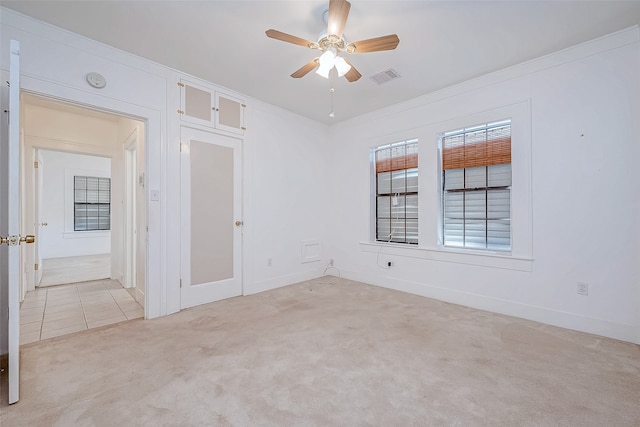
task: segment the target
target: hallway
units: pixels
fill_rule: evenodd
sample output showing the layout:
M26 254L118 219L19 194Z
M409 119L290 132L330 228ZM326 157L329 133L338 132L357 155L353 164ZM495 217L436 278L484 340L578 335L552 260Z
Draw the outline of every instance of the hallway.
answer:
M58 336L128 320L144 317L144 309L117 281L109 279L99 280L45 288L41 288L28 292L20 309L20 344L22 345Z

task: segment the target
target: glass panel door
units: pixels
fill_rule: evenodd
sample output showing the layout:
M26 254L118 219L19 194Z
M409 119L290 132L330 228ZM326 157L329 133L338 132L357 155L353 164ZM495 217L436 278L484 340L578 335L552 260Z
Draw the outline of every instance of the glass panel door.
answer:
M185 308L242 294L241 262L242 226L241 212L242 154L241 140L198 130L184 127L181 131L182 138L181 181L181 220L181 307Z

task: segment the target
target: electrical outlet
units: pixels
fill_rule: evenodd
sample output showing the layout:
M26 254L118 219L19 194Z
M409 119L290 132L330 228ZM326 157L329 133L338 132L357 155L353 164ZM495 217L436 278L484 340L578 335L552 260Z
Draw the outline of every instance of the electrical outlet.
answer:
M332 268L334 265L334 259L330 259L329 262L329 264Z
M588 283L580 282L578 282L577 285L577 294L581 295L588 296Z

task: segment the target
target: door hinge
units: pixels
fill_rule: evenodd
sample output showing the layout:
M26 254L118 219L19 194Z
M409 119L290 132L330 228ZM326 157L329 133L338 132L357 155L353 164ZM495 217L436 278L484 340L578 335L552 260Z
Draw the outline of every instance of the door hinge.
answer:
M182 288L182 279L180 279L180 288Z
M183 110L177 110L177 113L182 115L185 114Z
M185 85L183 83L179 82L176 84L180 87L184 87Z
M39 266L36 262L36 264L34 264L34 269L35 271L39 270Z
M34 168L38 168L39 167L39 163L36 161L34 161Z

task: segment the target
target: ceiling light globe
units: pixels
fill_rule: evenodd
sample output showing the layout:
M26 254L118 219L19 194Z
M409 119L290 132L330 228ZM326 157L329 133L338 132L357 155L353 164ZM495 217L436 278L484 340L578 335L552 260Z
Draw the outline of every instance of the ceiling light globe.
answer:
M350 66L343 57L337 57L335 60L335 67L338 73L338 76L341 77L345 75L351 68L351 64Z
M316 74L328 79L329 77L329 73L333 67L334 66L325 66L321 65L316 71Z
M335 57L334 53L330 50L327 50L320 56L319 61L321 67L328 67L329 69L333 67L335 63Z

